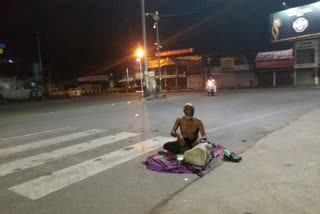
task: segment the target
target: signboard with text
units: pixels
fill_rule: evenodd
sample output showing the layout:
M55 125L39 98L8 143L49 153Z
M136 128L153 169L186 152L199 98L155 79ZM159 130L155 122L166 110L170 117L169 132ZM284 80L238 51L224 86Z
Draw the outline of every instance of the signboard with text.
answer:
M292 8L286 10L271 14L270 17L270 29L272 40L272 42L278 42L282 41L295 40L303 38L320 37L320 1L315 3L306 5L300 7Z
M227 57L223 58L220 58L220 66L222 70L233 70L234 68L235 63L233 62L235 62L234 57Z
M255 62L256 60L255 67L258 69L278 68L282 68L293 67L294 65L293 49L288 49L284 50L275 51L263 52L259 52L256 57Z
M292 59L281 59L283 60L278 60L262 61L256 61L256 68L259 69L276 68L284 68L293 67L294 65L294 60Z

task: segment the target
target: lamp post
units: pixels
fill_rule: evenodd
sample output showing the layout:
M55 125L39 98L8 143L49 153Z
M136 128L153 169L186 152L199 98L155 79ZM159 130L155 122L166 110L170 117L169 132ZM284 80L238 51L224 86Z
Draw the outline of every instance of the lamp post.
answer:
M139 63L140 75L141 79L140 77L141 81L141 94L142 92L141 96L143 99L143 92L144 94L143 86L143 82L142 80L143 76L142 72L141 59L143 55L143 51L139 48L137 51L136 56L137 54L137 60Z
M153 28L157 29L156 30L156 40L157 40L155 44L156 46L157 53L158 59L158 67L159 73L160 87L160 91L159 91L161 94L162 82L161 68L160 61L160 47L161 49L159 38L159 31L158 22L160 18L158 11L155 11L155 13L146 13L146 16L151 15L155 22Z
M148 69L147 52L146 29L145 22L145 0L141 0L141 9L142 27L143 38L144 54L144 76L145 88L144 95L145 97L150 96L150 90L153 88L151 87L150 86L149 76Z

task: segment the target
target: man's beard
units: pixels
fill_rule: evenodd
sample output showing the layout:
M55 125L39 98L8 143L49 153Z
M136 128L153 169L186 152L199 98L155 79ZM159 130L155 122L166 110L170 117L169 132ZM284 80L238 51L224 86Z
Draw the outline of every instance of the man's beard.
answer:
M185 118L188 119L193 119L193 116L191 116L185 115Z

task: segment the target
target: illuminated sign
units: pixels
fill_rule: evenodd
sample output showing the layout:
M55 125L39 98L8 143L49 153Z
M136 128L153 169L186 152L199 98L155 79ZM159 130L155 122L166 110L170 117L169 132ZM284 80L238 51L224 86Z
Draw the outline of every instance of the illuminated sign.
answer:
M177 55L189 53L192 53L193 52L193 48L190 48L186 49L181 49L168 51L162 52L160 52L160 56L164 56ZM158 56L157 52L156 55L157 56Z
M286 10L271 14L270 17L270 27L272 42L286 41L291 40L295 40L303 38L320 37L320 1L315 3L306 5L300 7L292 8Z

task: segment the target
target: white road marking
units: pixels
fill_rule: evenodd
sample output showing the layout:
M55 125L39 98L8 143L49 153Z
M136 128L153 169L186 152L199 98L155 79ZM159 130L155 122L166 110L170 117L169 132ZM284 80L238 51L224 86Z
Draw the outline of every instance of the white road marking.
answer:
M95 129L91 129L93 130L89 130L81 132L71 134L45 140L24 144L18 146L1 149L0 150L0 157L29 150L48 146L62 143L68 141L88 136L99 133L105 132L105 130Z
M66 147L49 152L25 158L10 162L0 165L0 177L3 176L26 169L34 167L52 161L66 157L66 156L78 154L82 152L96 148L105 145L113 143L117 141L123 140L127 138L132 137L139 135L140 134L133 133L123 132L115 135L112 135L79 144Z
M112 106L122 104L128 104L133 103L138 101L136 100L129 100L131 101L126 101L122 102L114 103L111 104ZM109 105L110 105L110 104L106 104Z
M64 127L62 128L56 129L44 131L32 133L27 134L19 136L10 137L6 138L2 138L1 141L11 141L22 138L33 136L44 134L57 132L62 131L67 129L71 129L71 127Z
M84 162L61 170L52 173L52 174L40 177L32 180L9 188L9 190L33 200L38 199L68 186L104 171L118 165L156 149L162 146L165 142L172 141L172 138L158 136L136 144L107 154Z
M213 128L205 131L208 133L217 131L221 129L227 128L238 125L249 122L256 120L262 119L262 118L274 115L275 114L283 113L283 112L288 110L285 110L281 111L273 112L266 114L262 115L248 119L232 123L224 125L225 126L219 126L221 127Z

